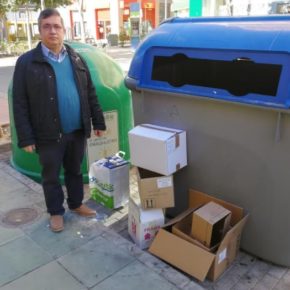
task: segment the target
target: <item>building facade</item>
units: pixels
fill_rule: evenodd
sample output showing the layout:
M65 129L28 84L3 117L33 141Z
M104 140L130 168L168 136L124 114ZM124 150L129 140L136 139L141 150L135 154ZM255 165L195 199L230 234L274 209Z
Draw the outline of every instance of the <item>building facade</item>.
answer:
M110 35L124 35L128 38L138 36L141 38L157 26L165 19L175 16L181 17L196 16L226 16L265 15L269 13L290 13L290 1L256 0L247 0L243 1L237 0L84 0L84 5L81 13L78 5L79 1L75 1L72 5L66 7L58 8L63 16L66 29L66 38L70 40L82 40L82 23L84 23L84 31L85 39L89 42L102 41L106 41ZM13 41L27 39L29 31L32 39L38 39L37 17L40 11L35 11L34 7L28 7L18 10L20 11L7 13L7 19L3 34L7 41Z
M171 0L99 0L91 1L85 0L83 10L84 17L86 38L98 40L107 39L108 35L113 34L119 35L121 31L126 33L129 36L136 31L136 24L137 26L138 34L147 33L152 29L153 29L166 17L165 8L165 3L167 8L167 16L170 17L170 10ZM80 21L80 15L77 3L61 9L64 16L69 38L78 40L81 36Z

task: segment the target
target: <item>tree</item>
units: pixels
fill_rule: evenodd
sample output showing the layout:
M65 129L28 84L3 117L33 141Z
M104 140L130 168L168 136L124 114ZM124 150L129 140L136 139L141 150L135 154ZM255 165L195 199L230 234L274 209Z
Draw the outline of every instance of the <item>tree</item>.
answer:
M0 17L4 17L2 16L5 15L6 12L9 11L10 6L10 2L12 1L6 0L1 0L0 5Z
M24 9L26 13L27 23L27 34L28 46L30 49L32 45L31 42L31 32L29 28L30 23L29 22L29 18L30 10L32 9L36 10L40 8L42 9L46 7L50 7L55 8L72 4L74 0L1 0L0 5L0 20L2 19L1 16L5 18L5 13L10 10L12 10L16 11L20 9Z
M0 5L0 41L3 41L4 39L3 31L2 27L4 27L5 22L6 18L5 13L6 15L7 10L8 12L10 8L10 1L8 0L1 0Z
M73 3L73 0L11 0L11 2L13 2L15 6L21 6L29 4L34 4L37 10L39 8L49 7L56 8L61 6L65 6L69 5ZM3 0L6 1L10 1L8 0Z

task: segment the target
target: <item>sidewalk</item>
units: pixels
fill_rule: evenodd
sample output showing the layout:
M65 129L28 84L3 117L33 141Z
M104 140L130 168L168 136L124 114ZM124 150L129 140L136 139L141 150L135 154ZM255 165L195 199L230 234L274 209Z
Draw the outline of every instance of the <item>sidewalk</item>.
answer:
M86 289L103 290L142 290L155 289L159 290L198 289L203 289L185 276L154 257L138 248L130 241L117 233L122 232L126 237L127 229L127 207L116 210L109 210L98 205L91 200L86 201L88 205L95 209L100 213L108 216L105 220L89 219L79 217L67 210L65 217L65 230L60 233L54 233L50 231L41 186L17 172L9 165L9 158L12 152L8 151L0 154L0 243L0 290L40 290L44 289L59 290L82 290ZM133 179L131 183L132 191L135 183Z
M1 112L0 115L0 125L7 124L9 123L9 114L8 103L6 98L0 98L0 109L1 107L0 112Z

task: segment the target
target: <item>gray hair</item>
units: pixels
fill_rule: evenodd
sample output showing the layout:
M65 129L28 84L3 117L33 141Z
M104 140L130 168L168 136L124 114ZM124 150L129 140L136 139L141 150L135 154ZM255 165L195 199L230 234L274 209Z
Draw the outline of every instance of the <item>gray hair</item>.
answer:
M41 25L41 21L44 19L48 18L52 16L59 16L61 19L62 26L64 27L64 24L63 19L60 14L58 10L54 8L47 8L43 10L42 10L38 18L38 28L40 32Z

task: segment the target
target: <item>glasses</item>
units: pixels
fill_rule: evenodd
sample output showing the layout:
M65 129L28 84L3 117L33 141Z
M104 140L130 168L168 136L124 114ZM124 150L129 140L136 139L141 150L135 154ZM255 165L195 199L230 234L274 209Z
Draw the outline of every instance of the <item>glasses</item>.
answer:
M63 27L57 24L52 24L54 25L48 24L44 24L41 28L46 31L53 31L51 30L57 31L57 32L62 30L63 28Z

